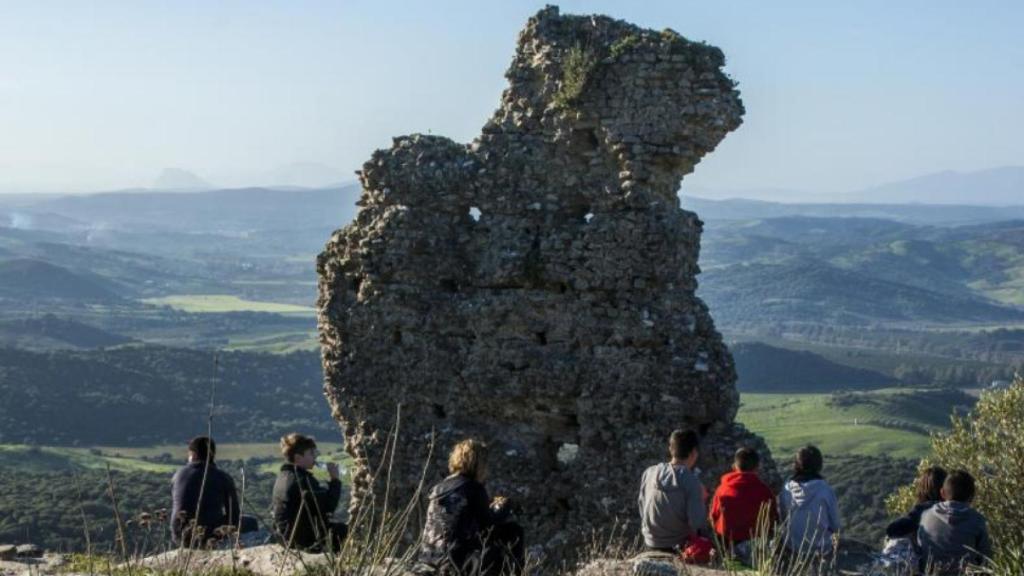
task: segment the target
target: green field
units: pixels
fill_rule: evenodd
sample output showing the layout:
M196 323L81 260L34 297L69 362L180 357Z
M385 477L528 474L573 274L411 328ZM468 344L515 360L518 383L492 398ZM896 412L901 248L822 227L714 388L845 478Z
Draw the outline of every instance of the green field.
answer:
M955 406L970 402L962 393L954 391L880 390L851 394L848 406L840 406L830 402L831 394L765 394L743 393L737 419L749 429L765 438L777 459L782 459L807 443L818 445L826 454L845 455L853 454L875 456L883 455L919 459L929 452L929 432L946 429Z
M281 332L256 335L248 335L235 337L229 336L226 350L253 352L261 352L277 354L283 354L298 351L320 350L320 344L316 331L295 331L293 332Z
M245 300L236 296L211 294L194 294L192 295L178 295L144 299L145 303L158 306L166 306L186 312L195 313L257 312L265 312L292 315L314 315L312 308L290 304L270 302Z
M32 446L13 444L0 444L0 467L38 472L69 470L103 470L108 464L113 470L163 473L171 474L186 461L187 454L186 445L159 445L143 447L68 447ZM217 447L217 459L221 461L232 461L256 459L260 461L259 473L275 473L280 466L281 458L278 445L274 443L225 443ZM318 446L321 453L320 461L332 461L347 465L351 461L340 443L320 442Z

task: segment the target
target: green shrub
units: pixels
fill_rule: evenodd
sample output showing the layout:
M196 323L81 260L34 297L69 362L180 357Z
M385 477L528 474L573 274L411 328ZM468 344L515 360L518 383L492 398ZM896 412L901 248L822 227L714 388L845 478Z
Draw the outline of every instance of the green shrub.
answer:
M974 409L965 416L952 416L952 430L932 436L932 456L920 464L921 468L934 464L942 466L948 470L963 469L971 473L977 481L977 495L973 505L986 516L995 546L997 565L1024 564L1024 518L1020 506L1020 497L1024 490L1024 379L1018 375L1009 389L983 393ZM887 506L893 514L903 513L914 504L912 487L904 486L888 498Z
M561 85L555 95L553 102L559 108L569 108L581 94L588 80L598 61L596 54L589 48L578 43L569 49L564 58L562 65L562 80Z

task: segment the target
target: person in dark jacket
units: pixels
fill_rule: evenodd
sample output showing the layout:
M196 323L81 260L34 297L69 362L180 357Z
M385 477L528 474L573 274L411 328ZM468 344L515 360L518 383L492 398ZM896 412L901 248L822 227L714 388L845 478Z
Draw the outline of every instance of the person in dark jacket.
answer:
M318 455L317 446L313 438L296 433L281 438L281 450L287 462L282 465L273 488L272 505L274 523L278 538L285 546L310 552L339 551L348 531L346 523L332 521L331 517L341 498L341 486L338 464L328 463L327 468L330 479L325 488L312 474Z
M449 459L449 476L432 488L429 493L427 515L419 557L419 562L438 574L466 576L520 574L525 563L524 531L511 517L511 504L508 499L500 496L491 501L483 484L487 473L487 447L482 442L470 439L458 443L451 452Z
M770 528L778 518L774 494L759 476L760 460L758 452L750 448L739 448L734 455L733 471L722 476L721 481L713 496L710 515L716 533L726 544L738 544L749 540L758 534L759 528Z
M969 505L975 494L975 480L967 471L955 470L946 477L941 490L943 501L926 510L921 516L917 535L921 550L921 568L927 575L961 575L966 565L981 565L993 554L985 517Z
M916 504L906 515L890 523L886 529L886 536L890 538L913 538L916 545L916 536L922 514L928 509L942 500L941 495L941 490L948 473L943 468L936 466L932 466L925 469L915 482Z
M219 469L214 462L216 447L214 440L206 436L198 436L191 440L188 447L188 463L177 471L172 479L171 535L176 543L186 546L204 546L231 532L224 527L232 527L246 533L258 529L256 518L240 515L240 503L234 481L231 476Z

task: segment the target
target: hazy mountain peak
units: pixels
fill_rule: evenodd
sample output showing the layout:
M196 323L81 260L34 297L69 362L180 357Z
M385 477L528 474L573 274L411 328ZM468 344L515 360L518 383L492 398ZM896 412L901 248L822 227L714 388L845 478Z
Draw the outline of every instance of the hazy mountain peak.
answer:
M170 167L163 170L153 183L151 187L155 190L174 191L193 191L208 190L214 187L212 185L193 173L183 169L174 167Z
M1007 166L983 170L966 172L948 170L875 186L845 195L845 201L888 203L960 204L989 206L1008 205L1024 205L1024 166Z

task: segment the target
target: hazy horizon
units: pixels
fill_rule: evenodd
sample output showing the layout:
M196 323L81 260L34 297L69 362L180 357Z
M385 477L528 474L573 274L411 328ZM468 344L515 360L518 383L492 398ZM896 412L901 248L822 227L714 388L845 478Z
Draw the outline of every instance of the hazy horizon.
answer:
M389 146L392 136L416 132L446 135L461 143L470 141L497 105L518 31L544 1L338 4L312 1L275 4L178 2L173 4L118 1L88 6L71 2L45 1L0 7L0 62L7 72L0 88L0 193L87 192L152 186L165 168L180 168L215 187L346 182L376 148ZM1017 109L1024 96L1024 44L1017 39L1024 7L1012 2L987 2L982 9L953 2L865 3L842 5L796 2L769 6L751 2L712 5L692 2L621 3L572 1L558 3L564 13L602 13L652 28L672 28L692 39L722 47L747 109L744 126L731 135L686 178L683 191L764 191L766 199L810 201L944 171L970 172L1024 164L1024 117Z

